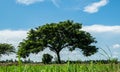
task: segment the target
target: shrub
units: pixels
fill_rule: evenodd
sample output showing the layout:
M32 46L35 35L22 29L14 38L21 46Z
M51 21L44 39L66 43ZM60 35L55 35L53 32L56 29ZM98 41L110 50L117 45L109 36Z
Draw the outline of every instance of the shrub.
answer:
M43 54L42 62L45 64L49 64L52 60L53 56L52 56L49 54Z

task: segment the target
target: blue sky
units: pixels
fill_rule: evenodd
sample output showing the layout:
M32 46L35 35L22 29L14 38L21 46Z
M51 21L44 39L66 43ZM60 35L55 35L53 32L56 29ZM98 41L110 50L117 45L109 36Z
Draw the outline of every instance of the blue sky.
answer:
M57 22L67 20L72 20L83 24L83 30L90 32L96 39L98 42L96 45L99 47L103 48L110 54L106 46L109 46L112 51L113 58L114 57L118 57L116 58L120 59L120 53L119 55L120 47L120 42L119 38L120 34L120 8L119 10L120 5L120 1L112 0L1 0L0 3L0 42L3 43L3 42L10 43L17 47L18 43L24 39L28 30L35 27L46 24L46 23ZM68 52L64 58L63 55L66 50L63 50L63 53L61 53L61 57L63 57L62 59L68 58L70 55L69 56L67 55L71 52ZM99 54L97 54L90 57L92 59L99 59ZM79 52L76 50L75 52L71 53L71 57L73 53L74 54L79 55ZM77 57L73 59L80 59L80 57L78 55ZM15 58L15 55L12 55L11 58ZM105 59L105 57L104 56L100 57ZM84 59L86 58L84 57L83 57ZM33 59L36 60L36 58Z
M84 23L82 24L85 25L100 24L107 25L119 25L120 13L119 5L119 1L109 0L104 0L108 3L105 5L100 7L98 11L99 12L89 13L84 11L84 8L89 5L95 2L105 1L103 0L69 0L35 0L1 0L0 3L0 24L2 24L2 26L0 26L0 30L7 29L17 30L20 29L26 29L24 30L31 28L47 23L56 22L71 19L69 20L74 20L76 22ZM57 6L52 2L54 1L58 6ZM31 2L30 4L28 3Z

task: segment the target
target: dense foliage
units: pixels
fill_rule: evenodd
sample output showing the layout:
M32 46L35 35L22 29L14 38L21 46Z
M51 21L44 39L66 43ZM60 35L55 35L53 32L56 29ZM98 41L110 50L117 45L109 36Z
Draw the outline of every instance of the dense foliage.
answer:
M65 21L57 23L45 24L47 25L40 26L34 29L31 29L28 33L28 34L27 38L23 40L24 41L19 44L19 46L18 55L24 58L28 57L30 53L40 53L38 52L42 51L46 48L48 48L52 51L56 53L58 61L58 63L61 63L60 55L60 51L64 48L68 48L71 51L75 50L75 48L78 48L82 50L83 54L83 55L88 56L89 56L97 52L98 48L91 43L96 43L95 37L94 39L91 35L91 34L85 31L81 30L82 26L83 25L79 23L75 23L72 21L67 20L69 21Z

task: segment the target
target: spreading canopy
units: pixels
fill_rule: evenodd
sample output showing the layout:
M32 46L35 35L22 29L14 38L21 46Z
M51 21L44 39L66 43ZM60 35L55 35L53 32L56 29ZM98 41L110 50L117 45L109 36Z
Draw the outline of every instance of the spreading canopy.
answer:
M95 37L94 39L91 35L91 34L85 31L81 30L82 26L80 23L75 23L72 21L68 21L70 20L66 21L65 21L57 23L45 24L47 25L40 26L34 29L31 29L28 33L28 34L27 38L23 40L24 41L19 44L18 56L19 55L24 58L28 56L29 56L30 53L37 53L44 50L45 48L49 48L52 51L56 53L58 58L58 62L60 63L60 53L59 55L60 51L64 48L68 48L71 51L75 50L75 48L78 48L82 50L82 52L85 56L89 56L95 53L96 53L98 48L91 43L96 43Z

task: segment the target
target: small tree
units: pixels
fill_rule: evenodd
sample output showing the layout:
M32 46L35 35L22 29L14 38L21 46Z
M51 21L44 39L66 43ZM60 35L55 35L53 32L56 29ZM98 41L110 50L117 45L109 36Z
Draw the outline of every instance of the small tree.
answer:
M53 57L54 56L52 56L49 54L43 54L42 62L45 64L47 64L51 62Z
M98 50L99 49L95 47L93 43L94 43L98 42L92 37L90 33L87 32L82 30L81 27L82 29L82 24L78 23L75 23L72 21L67 20L69 21L65 21L57 23L45 24L47 25L40 26L34 29L31 29L28 33L28 34L27 38L20 43L19 46L18 55L24 58L29 56L30 53L39 53L39 52L44 50L44 49L48 48L52 51L56 53L58 61L58 63L61 63L60 54L61 50L65 48L67 48L71 51L75 50L75 48L78 48L82 50L83 55L88 56L89 56L97 52Z
M0 43L0 56L4 55L4 54L8 55L12 53L15 53L15 49L14 46L13 46L10 44L4 43Z

